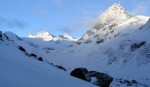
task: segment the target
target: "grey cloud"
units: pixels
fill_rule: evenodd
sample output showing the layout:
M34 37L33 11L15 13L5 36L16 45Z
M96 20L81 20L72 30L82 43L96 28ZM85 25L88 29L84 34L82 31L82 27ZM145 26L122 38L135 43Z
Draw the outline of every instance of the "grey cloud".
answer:
M23 22L19 20L13 19L7 19L0 17L0 27L4 27L13 28L18 28L23 29L28 26Z

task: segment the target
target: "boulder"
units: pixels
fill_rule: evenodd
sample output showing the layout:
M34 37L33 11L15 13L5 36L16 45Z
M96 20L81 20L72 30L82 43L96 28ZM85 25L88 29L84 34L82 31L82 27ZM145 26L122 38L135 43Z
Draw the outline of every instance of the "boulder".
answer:
M86 79L86 75L88 72L89 71L85 68L77 68L73 70L70 74L72 76L79 78L83 80L88 81L87 77Z
M29 55L32 55L30 56L37 57L37 55L33 53Z
M26 51L23 47L19 46L18 45L19 50L20 50L24 52L26 52Z
M55 67L59 68L57 69L61 69L65 71L67 70L63 67L63 66L55 65Z
M95 71L89 71L85 68L77 68L73 70L70 75L81 79L92 83L98 86L103 87L109 87L109 86L113 79L114 78L109 75L108 74ZM91 81L92 77L96 78L96 81L94 82Z
M103 73L97 72L96 76L95 76L97 80L96 82L97 84L95 85L99 85L101 87L109 87L109 86L113 79L111 76L105 73Z
M39 61L43 61L42 57L39 57L38 59Z
M135 43L131 45L131 51L134 51L144 45L145 45L146 42L142 41L144 42Z

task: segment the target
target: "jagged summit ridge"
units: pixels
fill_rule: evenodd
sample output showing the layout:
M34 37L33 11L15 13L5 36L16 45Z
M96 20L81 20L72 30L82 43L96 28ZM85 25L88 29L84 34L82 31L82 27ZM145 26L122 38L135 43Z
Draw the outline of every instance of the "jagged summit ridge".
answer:
M101 13L103 14L98 17L98 22L101 23L108 23L112 21L118 20L122 20L131 18L132 16L119 4L115 3L107 9L104 13Z
M30 34L26 37L33 38L44 38L42 39L49 41L47 40L52 40L54 37L54 35L52 35L48 32L44 31L40 31L40 33L39 31L36 35Z
M39 31L36 35L30 34L26 37L33 38L41 38L45 40L46 41L50 41L51 40L55 41L60 40L65 40L74 41L78 40L76 39L75 38L71 36L66 33L65 33L61 35L55 36L46 31Z
M137 29L141 27L141 25L145 24L145 21L146 23L149 17L141 16L132 17L120 4L116 4L116 3L114 4L107 9L104 13L97 18L97 24L96 24L89 30L84 34L81 40L87 40L87 43L90 39L94 38L98 38L96 39L103 38L112 38L116 37L112 35L114 35L119 33L119 32L121 33L123 31L131 31L129 32L128 33L128 34L132 32L133 31L135 30L130 29L133 27L133 26L137 28L134 29ZM124 30L127 26L131 28L127 28L128 29ZM117 31L120 29L122 29L121 31ZM129 29L131 30L128 30Z

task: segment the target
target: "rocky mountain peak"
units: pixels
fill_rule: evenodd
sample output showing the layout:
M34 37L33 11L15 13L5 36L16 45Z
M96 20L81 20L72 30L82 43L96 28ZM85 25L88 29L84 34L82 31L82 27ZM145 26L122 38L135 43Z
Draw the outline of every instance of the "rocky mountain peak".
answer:
M30 34L26 37L33 38L41 38L45 40L46 41L54 40L52 41L63 40L74 41L78 40L76 39L75 38L71 36L66 33L65 33L61 35L55 36L46 31L39 31L36 35Z
M128 19L132 17L120 4L115 3L107 9L103 14L98 17L98 22L101 23L108 23L113 21L120 20Z
M47 41L52 40L54 37L54 35L51 35L49 32L45 31L39 31L36 35L30 34L26 37L33 38L42 38Z

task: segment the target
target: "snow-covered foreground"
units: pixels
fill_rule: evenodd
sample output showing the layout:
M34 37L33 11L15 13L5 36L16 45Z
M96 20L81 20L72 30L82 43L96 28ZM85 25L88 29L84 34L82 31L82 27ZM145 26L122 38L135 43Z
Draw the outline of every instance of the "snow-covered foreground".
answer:
M13 43L6 43L9 45L1 44L4 42L0 43L0 87L95 87L95 86L91 84L86 82L70 76L64 71L59 70L50 65L43 62L37 60L31 57L26 56L24 53L25 52L20 51Z

